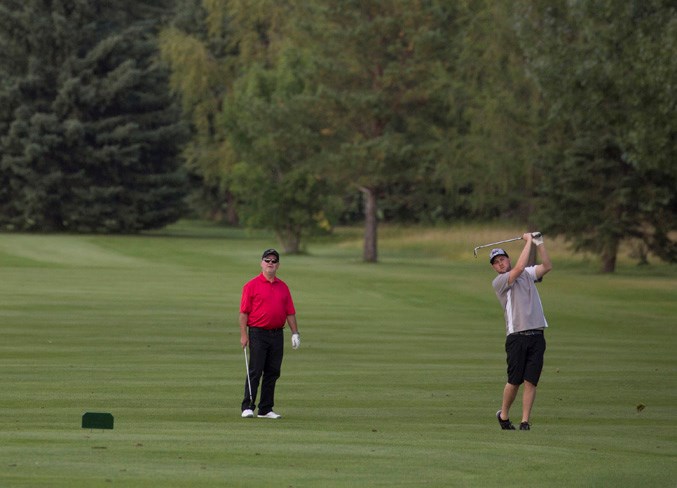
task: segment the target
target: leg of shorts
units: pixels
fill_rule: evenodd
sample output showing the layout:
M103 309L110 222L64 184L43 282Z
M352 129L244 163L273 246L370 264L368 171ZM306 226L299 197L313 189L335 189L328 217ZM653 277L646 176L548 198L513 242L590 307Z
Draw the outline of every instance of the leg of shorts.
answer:
M508 383L515 385L521 385L524 380L526 361L526 341L524 340L530 337L513 334L507 336L505 345L506 355Z
M544 335L536 335L534 336L528 336L529 341L528 342L526 361L523 378L536 386L538 385L544 362L544 355L546 348L546 343Z

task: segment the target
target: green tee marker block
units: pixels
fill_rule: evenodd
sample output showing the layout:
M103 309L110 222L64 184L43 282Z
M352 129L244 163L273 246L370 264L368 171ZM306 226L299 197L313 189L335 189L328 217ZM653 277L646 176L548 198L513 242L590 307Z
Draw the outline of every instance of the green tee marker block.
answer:
M83 415L82 420L82 428L99 429L113 429L114 421L113 415L109 413L104 413L88 412Z

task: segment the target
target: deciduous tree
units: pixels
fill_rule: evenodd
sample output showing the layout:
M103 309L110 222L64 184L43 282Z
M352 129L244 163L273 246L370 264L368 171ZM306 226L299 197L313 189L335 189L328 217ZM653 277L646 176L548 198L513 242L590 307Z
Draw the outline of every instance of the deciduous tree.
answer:
M364 195L365 225L363 259L368 262L377 262L378 201L394 186L432 175L440 154L437 142L455 116L452 77L455 62L457 10L450 2L368 1L347 0L342 2L326 2L313 8L305 25L307 38L304 43L311 50L317 67L313 76L321 88L319 100L327 117L325 131L333 137L336 144L332 149L334 177L351 185Z

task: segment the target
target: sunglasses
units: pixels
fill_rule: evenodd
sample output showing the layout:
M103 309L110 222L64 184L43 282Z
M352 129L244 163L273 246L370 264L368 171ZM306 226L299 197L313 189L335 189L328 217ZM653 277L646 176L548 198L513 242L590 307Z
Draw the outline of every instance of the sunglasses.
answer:
M276 259L269 259L265 258L267 259L263 259L264 262L269 263L277 264L278 262L278 260Z

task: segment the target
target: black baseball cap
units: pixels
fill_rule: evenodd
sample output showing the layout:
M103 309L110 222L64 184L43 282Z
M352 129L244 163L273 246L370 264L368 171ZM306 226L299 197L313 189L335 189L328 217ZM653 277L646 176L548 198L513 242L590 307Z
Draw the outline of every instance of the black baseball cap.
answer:
M262 259L265 259L267 256L274 255L279 262L279 254L275 249L271 248L269 249L268 249L263 252Z

